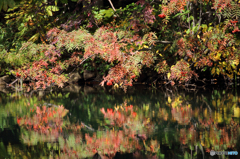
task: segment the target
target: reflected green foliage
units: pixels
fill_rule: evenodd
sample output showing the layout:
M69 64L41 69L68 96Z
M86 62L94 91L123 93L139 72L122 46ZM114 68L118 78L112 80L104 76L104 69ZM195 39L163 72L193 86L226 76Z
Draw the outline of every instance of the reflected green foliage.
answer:
M8 97L10 101L6 102L6 97L2 102L2 117L10 119L10 115L16 117L13 122L12 126L5 124L0 132L3 133L8 128L15 130L15 124L20 126L19 144L2 144L1 155L14 157L26 156L26 158L39 157L44 157L64 158L69 155L72 158L79 158L92 157L97 153L102 157L108 157L113 158L117 152L126 153L137 153L137 150L143 150L148 157L157 155L157 158L204 158L209 158L209 151L212 150L220 151L225 150L238 150L240 145L238 139L240 130L239 125L240 109L238 103L240 99L237 95L226 91L214 90L208 95L185 93L164 94L156 91L151 93L147 91L136 94L110 94L103 92L96 94L71 94L57 93L49 94L42 98L18 98ZM68 111L65 118L53 118L51 112L59 112L56 105L63 105ZM41 125L35 128L34 124Z

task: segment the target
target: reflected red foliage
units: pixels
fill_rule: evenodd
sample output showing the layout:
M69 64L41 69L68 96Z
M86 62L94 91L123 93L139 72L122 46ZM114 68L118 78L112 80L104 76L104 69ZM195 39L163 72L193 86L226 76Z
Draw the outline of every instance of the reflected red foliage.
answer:
M122 131L108 131L104 133L102 133L98 138L95 133L91 138L88 134L85 134L86 143L89 150L90 151L94 153L98 152L99 153L103 155L106 155L114 157L116 153L116 152L120 152L124 151L120 148L123 147L128 151L126 152L130 152L139 147L141 147L138 142L138 140L130 140L130 138Z
M47 108L46 106L42 106L42 108L41 108L37 106L35 112L33 108L31 115L23 118L17 118L17 122L19 126L23 126L30 130L38 131L42 133L48 134L52 132L62 131L62 125L63 123L62 118L67 114L68 110L64 109L63 105L56 108L51 107Z
M185 125L189 123L192 116L192 109L188 107L179 107L175 108L172 108L172 115L175 120L177 120L178 123L182 125Z

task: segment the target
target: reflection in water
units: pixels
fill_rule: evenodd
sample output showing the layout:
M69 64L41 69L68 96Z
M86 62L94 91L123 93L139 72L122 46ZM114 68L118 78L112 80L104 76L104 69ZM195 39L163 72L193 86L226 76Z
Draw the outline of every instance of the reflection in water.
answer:
M37 97L27 98L19 98L1 97L2 101L1 107L0 138L0 158L19 158L19 156L27 158L41 158L45 157L50 158L114 158L199 158L211 158L209 153L211 150L220 151L240 151L239 138L239 125L240 109L239 105L240 97L229 92L215 90L209 94L201 94L181 93L169 94L158 92L139 92L135 94L108 94L103 92L92 94L50 94L44 97L40 101ZM225 158L238 158L238 156L225 156ZM8 133L10 130L15 133L12 134Z

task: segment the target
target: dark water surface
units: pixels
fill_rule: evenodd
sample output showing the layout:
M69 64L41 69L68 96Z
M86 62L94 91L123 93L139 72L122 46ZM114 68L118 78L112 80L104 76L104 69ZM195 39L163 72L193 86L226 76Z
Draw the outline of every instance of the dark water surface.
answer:
M239 132L240 100L239 92L232 90L222 90L214 89L202 91L160 90L155 90L144 88L134 87L126 93L120 91L108 90L101 90L93 92L80 91L76 93L60 92L62 93L47 93L43 96L25 97L21 97L17 94L7 95L1 93L0 97L0 158L108 158L164 158L168 159L195 158L240 158L240 146ZM226 155L210 155L210 150L214 150L216 154L225 151Z

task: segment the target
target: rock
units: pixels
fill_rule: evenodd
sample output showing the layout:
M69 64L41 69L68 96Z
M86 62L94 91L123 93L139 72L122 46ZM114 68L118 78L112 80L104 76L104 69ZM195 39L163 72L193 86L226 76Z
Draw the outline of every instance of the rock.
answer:
M104 89L105 88L98 84L93 86L97 91L100 91Z
M5 81L1 80L0 81L0 85L6 85L7 83Z
M85 81L96 77L96 73L91 71L85 70L84 69L83 77Z
M0 85L0 92L2 92L6 94L10 93L12 91L11 88L8 87L8 88L4 85Z
M69 78L68 83L72 84L73 83L77 83L78 81L83 79L82 75L78 73L80 72L76 71L74 72L72 72L69 76Z
M11 81L11 79L9 75L5 75L5 76L0 77L0 85L5 85Z
M96 78L93 80L96 81L101 82L103 79L103 77L98 73L97 72Z
M93 80L91 81L86 81L85 84L95 86L95 85L99 85L101 83L98 81Z
M82 90L82 86L74 85L69 85L62 89L63 92L67 92L78 93Z
M38 96L41 98L44 96L45 92L41 90L41 91L38 92Z
M92 87L85 85L84 88L84 94L86 94L95 93L96 91L96 89Z

